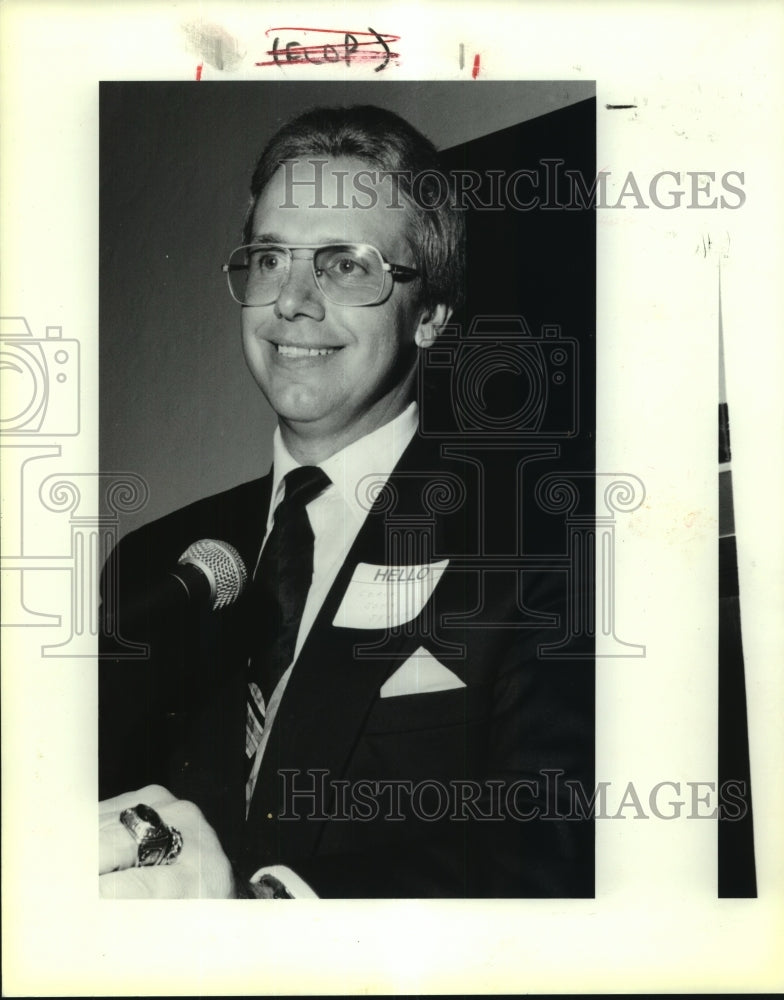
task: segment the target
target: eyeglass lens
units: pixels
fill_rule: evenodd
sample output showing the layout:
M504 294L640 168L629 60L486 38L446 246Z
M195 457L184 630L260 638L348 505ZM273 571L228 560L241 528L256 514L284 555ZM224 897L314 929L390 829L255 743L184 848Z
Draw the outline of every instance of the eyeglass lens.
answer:
M375 302L381 294L384 285L385 273L382 259L374 248L348 244L324 246L314 252L312 264L317 284L328 299L341 305L363 305ZM230 266L246 265L230 272L232 292L244 305L265 305L275 301L290 271L292 258L291 251L283 247L265 246L239 248L232 255Z

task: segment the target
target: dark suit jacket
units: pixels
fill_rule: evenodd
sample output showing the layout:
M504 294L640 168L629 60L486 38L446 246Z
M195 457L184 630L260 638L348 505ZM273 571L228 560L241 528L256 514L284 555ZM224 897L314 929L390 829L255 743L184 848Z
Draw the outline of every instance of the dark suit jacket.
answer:
M124 660L112 654L117 638L104 634L100 693L101 797L156 781L200 805L238 871L246 877L265 864L282 863L297 871L322 897L479 896L589 896L593 894L593 823L578 817L567 781L579 782L588 796L593 788L594 674L591 660L548 658L540 647L557 643L566 628L567 577L562 568L524 568L486 550L496 504L471 463L443 456L439 445L415 437L367 518L315 622L296 663L273 725L248 820L244 814L244 732L246 668L253 613L253 588L232 607L221 612L171 616L164 623L148 622L127 638L149 643L148 660ZM271 475L188 506L127 536L110 557L103 575L104 607L115 607L119 590L119 631L123 630L122 605L165 573L192 541L209 536L234 543L252 570L261 544L271 489ZM425 607L413 621L392 629L341 628L332 624L357 565L418 565L446 560L450 563ZM381 685L421 646L463 681L464 688L381 698Z

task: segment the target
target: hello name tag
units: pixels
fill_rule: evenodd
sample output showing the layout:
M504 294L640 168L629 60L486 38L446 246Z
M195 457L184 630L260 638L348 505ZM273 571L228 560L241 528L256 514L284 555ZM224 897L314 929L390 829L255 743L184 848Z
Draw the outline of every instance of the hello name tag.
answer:
M362 563L358 564L333 622L336 627L370 629L388 628L407 623L418 616L433 592L450 560L444 560L436 563L418 565L384 566Z

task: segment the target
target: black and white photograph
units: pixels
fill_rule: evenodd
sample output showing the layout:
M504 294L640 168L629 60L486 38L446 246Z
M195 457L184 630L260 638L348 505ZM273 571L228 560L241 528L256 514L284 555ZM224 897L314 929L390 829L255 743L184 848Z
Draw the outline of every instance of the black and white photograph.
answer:
M594 210L579 197L595 170L595 103L590 84L492 83L478 89L466 83L335 85L108 85L102 86L101 467L137 471L140 490L194 501L123 538L104 571L99 750L103 895L247 893L261 887L328 897L593 896L594 674L593 666ZM139 847L121 823L131 792L149 785L173 818L182 799L198 807L186 821L199 831L205 818L218 837L184 845L174 867L136 864ZM191 584L171 578L181 560L215 581L205 600L177 600ZM267 475L202 498L205 483L231 484L254 466ZM268 415L229 369L231 361L273 411ZM440 127L441 160L424 131ZM192 866L193 888L179 877L184 860Z
M4 943L7 995L225 995L776 991L784 976L776 944L782 917L781 653L780 406L780 146L767 114L780 78L782 12L762 1L713 8L569 3L407 8L131 3L120 10L79 2L40 6L9 0L3 14L2 356Z

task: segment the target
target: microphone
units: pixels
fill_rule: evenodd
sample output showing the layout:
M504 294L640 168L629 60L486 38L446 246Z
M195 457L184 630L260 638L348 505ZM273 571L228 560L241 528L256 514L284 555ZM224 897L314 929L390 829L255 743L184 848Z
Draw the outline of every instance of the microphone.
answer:
M248 576L244 561L235 547L224 541L212 539L202 539L191 544L180 557L176 566L158 581L147 587L143 595L126 600L120 599L119 618L120 633L127 638L132 638L150 622L193 611L218 611L231 605L242 595ZM113 631L109 614L109 632Z
M191 544L179 559L177 569L171 571L171 576L181 584L191 602L209 606L210 610L219 610L233 604L242 593L247 581L247 569L237 549L227 542L213 539L202 539Z

